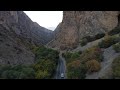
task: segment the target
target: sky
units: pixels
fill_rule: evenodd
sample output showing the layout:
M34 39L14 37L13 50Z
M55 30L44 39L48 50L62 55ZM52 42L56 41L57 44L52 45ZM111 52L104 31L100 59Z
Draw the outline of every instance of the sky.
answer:
M62 22L63 14L63 12L61 11L24 11L31 19L33 22L37 22L39 25L49 29L53 29L52 30L56 28L59 23Z

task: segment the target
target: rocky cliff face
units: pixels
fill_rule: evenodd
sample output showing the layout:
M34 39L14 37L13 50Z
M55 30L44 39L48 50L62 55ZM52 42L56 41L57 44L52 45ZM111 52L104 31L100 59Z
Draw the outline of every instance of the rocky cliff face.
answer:
M34 23L34 24L32 28L32 38L33 40L36 44L39 44L42 45L40 44L45 45L46 44L53 39L53 31L47 29L39 25L35 22ZM35 40L36 41L34 41L34 40Z
M31 20L24 12L20 11L0 11L0 64L9 64L13 65L20 64L30 64L34 63L34 59L35 55L31 52L28 46L29 46L28 44L32 45L36 44L39 45L43 45L50 41L51 40L53 36L52 37L53 32L40 26L36 23Z
M87 36L93 36L99 33L105 33L111 30L117 26L118 24L118 18L119 12L117 11L64 11L63 14L63 20L62 22L59 26L59 33L55 33L55 37L56 36L54 40L50 43L49 42L49 46L53 47L62 48L62 47L67 48L76 47L78 44L81 38Z

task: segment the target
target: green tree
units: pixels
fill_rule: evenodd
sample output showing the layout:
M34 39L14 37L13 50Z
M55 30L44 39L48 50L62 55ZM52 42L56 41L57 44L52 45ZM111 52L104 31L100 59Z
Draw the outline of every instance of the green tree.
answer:
M35 78L38 79L48 79L50 75L49 75L47 71L40 71L40 70L36 72Z
M75 60L77 61L74 61L68 64L67 67L67 74L68 78L73 79L83 79L87 76L85 75L86 73L86 67L82 64L81 64L79 60Z
M96 60L91 60L86 62L86 66L88 70L88 72L91 72L89 73L94 72L95 72L99 71L101 67L99 62Z

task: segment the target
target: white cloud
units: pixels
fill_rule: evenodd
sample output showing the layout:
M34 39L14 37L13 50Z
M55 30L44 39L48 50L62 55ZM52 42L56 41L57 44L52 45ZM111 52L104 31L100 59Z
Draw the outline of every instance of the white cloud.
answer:
M46 28L51 27L57 27L58 24L62 21L63 13L62 11L24 11L31 19L32 20L35 22L36 22L40 25Z

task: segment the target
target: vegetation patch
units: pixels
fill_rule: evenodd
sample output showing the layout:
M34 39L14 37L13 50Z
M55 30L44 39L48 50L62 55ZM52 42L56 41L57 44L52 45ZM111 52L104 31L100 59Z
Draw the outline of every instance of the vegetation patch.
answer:
M105 40L103 40L97 45L101 48L107 48L113 45L114 44L118 43L120 38L120 37L116 36L107 36L103 39Z
M99 62L96 60L89 60L91 61L87 61L86 64L87 69L89 73L94 72L95 72L99 71L101 67Z
M75 78L81 79L85 78L86 74L86 73L90 73L99 71L101 67L100 64L100 63L103 59L102 51L99 47L95 46L93 47L88 49L84 51L78 55L74 54L77 56L72 58L72 55L75 55L70 53L66 53L64 54L67 64L67 74L68 78L77 79Z
M108 32L108 35L114 35L120 33L120 27L117 27L112 30Z
M36 60L35 64L26 66L27 65L21 65L11 66L9 65L10 66L3 65L5 66L0 66L0 78L7 79L48 79L53 78L53 76L56 70L58 62L59 54L59 52L51 49L46 48L42 46L40 47L36 47L33 49L33 53L34 52L36 56Z
M68 64L67 65L67 77L70 79L84 79L86 76L86 69L85 65L81 64L82 63L78 60L74 61L73 61Z
M12 66L8 65L8 66L3 65L1 66L0 67L0 78L7 79L34 79L35 77L35 73L34 69L30 66L20 65Z
M75 59L79 58L82 52L80 51L78 52L71 53L69 52L63 53L63 57L65 57L67 63L68 63L75 60Z
M113 78L116 79L120 79L120 56L118 57L113 61L112 66Z
M80 42L81 46L83 46L90 42L91 42L104 37L106 35L103 33L99 33L101 34L98 34L94 36L87 36L82 38Z
M119 53L120 51L120 42L118 43L114 45L113 44L113 49L117 52L115 53Z
M36 73L35 74L35 78L40 79L45 79L52 78L56 70L58 62L59 54L59 52L55 50L50 49L43 46L39 47L35 47L33 50L36 56L36 62L33 66L34 70L35 68ZM43 73L43 77L42 75Z
M79 58L82 63L86 63L87 61L94 60L92 59L99 61L97 62L101 62L103 59L103 55L102 54L103 52L99 47L95 46L86 50L81 54Z

